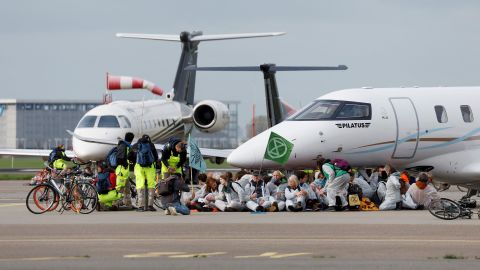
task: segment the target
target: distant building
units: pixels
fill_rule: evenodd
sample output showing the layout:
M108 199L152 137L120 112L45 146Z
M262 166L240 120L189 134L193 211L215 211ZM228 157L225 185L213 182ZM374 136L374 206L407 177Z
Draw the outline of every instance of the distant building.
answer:
M0 99L0 148L40 149L49 149L59 144L64 144L67 149L71 149L72 141L71 143L72 136L67 133L66 130L73 130L80 119L86 112L101 103L94 101L46 101L30 100Z
M207 133L201 132L195 128L193 130L192 135L195 139L199 147L221 149L228 148L232 149L238 147L240 136L239 138L238 114L238 107L239 101L220 101L225 104L226 104L229 110L230 120L229 122L223 130L213 133Z

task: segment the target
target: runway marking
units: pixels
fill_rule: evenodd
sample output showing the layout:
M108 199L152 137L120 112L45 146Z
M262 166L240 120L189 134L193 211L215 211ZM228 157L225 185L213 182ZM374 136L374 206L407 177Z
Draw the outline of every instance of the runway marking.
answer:
M8 207L13 206L26 205L23 203L6 203L4 204L0 204L0 207Z
M12 258L0 259L0 261L40 261L59 260L69 260L82 259L86 259L90 257L91 256L60 256L58 257L41 257L21 258Z
M372 243L387 242L397 242L406 243L410 242L418 244L419 243L448 243L471 244L480 244L480 239L476 240L466 239L422 239L418 238L414 239L398 239L394 238L390 239L386 238L385 239L351 238L336 239L326 238L290 238L270 239L248 238L218 238L214 239L200 238L134 238L85 238L77 239L73 238L67 239L50 239L0 239L0 243L5 242L83 242L100 242L104 241L121 242L139 242L146 241L150 242L161 241L215 241L259 241L259 240L272 242L285 241L306 241L315 242L319 241L326 242L359 242L364 243L368 242Z
M136 254L131 254L125 255L122 257L127 258L154 258L158 257L167 256L170 258L188 258L205 257L217 255L221 255L226 254L226 252L222 252L202 253L196 253L176 252L148 252L150 253Z
M233 257L236 258L260 258L265 257L277 259L278 258L285 258L290 257L307 255L311 255L313 253L292 253L278 254L278 252L267 252L259 255L255 255L237 256Z
M187 258L202 257L206 257L210 256L221 255L226 254L226 252L213 252L211 253L197 253L181 255L168 256L171 258Z
M186 252L148 252L150 253L136 254L130 254L122 256L125 258L151 258L164 256L173 255L183 254Z

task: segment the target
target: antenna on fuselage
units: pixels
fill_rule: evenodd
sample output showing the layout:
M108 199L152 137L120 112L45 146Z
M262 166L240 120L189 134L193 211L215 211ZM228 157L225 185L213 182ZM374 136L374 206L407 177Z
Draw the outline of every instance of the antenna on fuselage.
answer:
M248 66L226 67L202 67L190 66L186 68L186 70L207 71L261 71L264 76L264 80L266 101L267 115L269 127L271 127L283 121L288 115L288 111L292 109L289 105L281 101L278 91L275 75L276 71L307 71L330 70L345 70L349 68L345 65L331 66L278 66L274 64L263 64L259 66Z
M233 39L238 39L262 37L277 36L285 34L284 32L258 33L231 34L209 35L205 35L200 31L188 32L184 31L177 35L147 34L117 33L117 37L142 39L168 41L182 42L182 54L181 54L173 87L173 100L179 102L189 105L193 105L194 101L196 70L186 70L186 67L192 65L197 65L198 51L198 46L201 41L213 41Z

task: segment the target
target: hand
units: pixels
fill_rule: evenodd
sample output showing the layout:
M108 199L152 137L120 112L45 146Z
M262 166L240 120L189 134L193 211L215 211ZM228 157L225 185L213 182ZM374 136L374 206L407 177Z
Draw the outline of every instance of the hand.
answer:
M210 194L206 196L205 199L210 201L214 201L215 199L214 195L212 194Z
M257 198L257 194L255 193L251 195L250 198L250 199L255 200Z
M175 173L176 171L176 169L172 167L169 167L168 170L169 173Z

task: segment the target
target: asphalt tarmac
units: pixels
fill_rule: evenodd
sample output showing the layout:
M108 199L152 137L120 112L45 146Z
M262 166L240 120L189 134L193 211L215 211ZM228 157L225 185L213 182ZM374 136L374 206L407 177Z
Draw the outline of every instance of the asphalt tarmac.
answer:
M428 211L348 212L320 212L252 214L248 213L193 213L189 216L167 216L162 212L94 212L88 215L65 212L61 214L56 212L39 215L32 214L26 209L24 200L30 187L23 181L0 181L0 269L249 269L413 269L480 269L480 221L476 216L471 220L460 220L446 221L435 218ZM444 192L441 196L458 199L463 194L453 190Z

